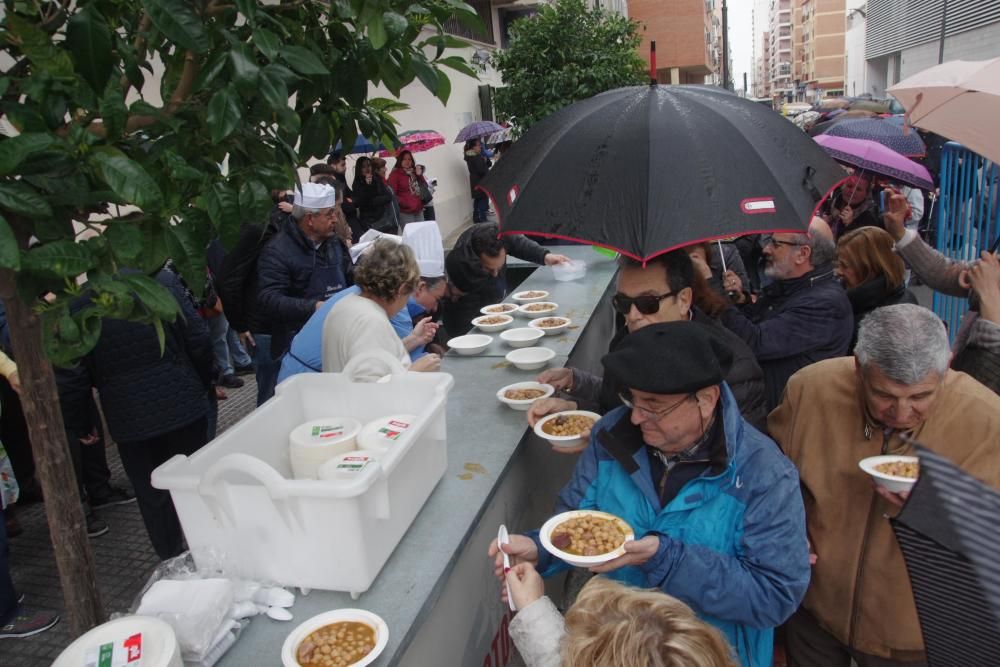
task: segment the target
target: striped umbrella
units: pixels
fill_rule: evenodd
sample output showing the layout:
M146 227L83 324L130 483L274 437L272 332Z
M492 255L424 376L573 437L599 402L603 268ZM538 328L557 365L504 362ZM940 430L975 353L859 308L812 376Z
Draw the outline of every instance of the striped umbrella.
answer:
M393 151L386 149L379 152L380 157L389 157L395 155L400 150L408 150L413 153L422 152L446 143L445 137L436 131L430 130L415 130L399 134L400 145Z
M492 121L475 121L462 128L455 140L456 143L482 138L504 129L502 126Z
M926 153L926 146L922 140L915 131L907 131L902 127L888 120L880 118L851 119L837 120L825 130L825 134L856 139L863 139L877 142L906 157L923 157Z
M890 520L905 560L915 599L929 665L936 667L964 667L995 664L1000 652L1000 562L997 558L1000 544L996 529L1000 510L1000 495L992 488L970 476L945 458L921 446L916 446L920 462L919 479L900 514Z

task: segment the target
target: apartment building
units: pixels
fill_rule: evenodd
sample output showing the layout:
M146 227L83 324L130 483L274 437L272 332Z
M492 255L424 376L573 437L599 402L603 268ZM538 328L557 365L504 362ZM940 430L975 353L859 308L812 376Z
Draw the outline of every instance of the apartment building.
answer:
M795 89L793 75L793 9L792 0L770 0L769 8L768 52L770 89L771 97L778 100L791 101L795 99Z
M640 48L640 55L648 61L650 40L655 40L657 45L657 78L661 83L670 84L718 83L718 78L721 71L721 14L716 14L717 0L629 0L627 9L629 16L644 24L646 28Z

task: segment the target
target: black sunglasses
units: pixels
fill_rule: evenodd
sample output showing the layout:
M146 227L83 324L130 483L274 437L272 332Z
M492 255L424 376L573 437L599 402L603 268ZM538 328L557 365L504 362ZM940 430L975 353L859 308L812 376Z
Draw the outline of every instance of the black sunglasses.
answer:
M661 295L643 295L636 297L630 297L620 293L615 294L612 298L612 304L616 311L623 315L627 315L634 304L639 313L646 315L650 315L658 312L662 300L676 295L676 292L668 292Z

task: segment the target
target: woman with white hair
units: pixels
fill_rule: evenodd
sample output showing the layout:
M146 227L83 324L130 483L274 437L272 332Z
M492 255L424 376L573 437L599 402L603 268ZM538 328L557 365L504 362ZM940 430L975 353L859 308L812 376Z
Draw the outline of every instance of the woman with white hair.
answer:
M362 354L375 350L381 350L398 359L403 366L415 371L437 371L440 367L440 357L436 354L427 354L411 364L409 353L390 322L391 318L406 306L420 279L420 270L412 249L408 246L380 238L364 254L355 268L353 279L362 292L342 298L327 314L323 327L322 368L324 372L341 372L350 360ZM376 362L360 367L356 376L360 379L376 380L385 374L385 368ZM414 326L414 333L420 336L424 328L433 327L432 323L426 320Z

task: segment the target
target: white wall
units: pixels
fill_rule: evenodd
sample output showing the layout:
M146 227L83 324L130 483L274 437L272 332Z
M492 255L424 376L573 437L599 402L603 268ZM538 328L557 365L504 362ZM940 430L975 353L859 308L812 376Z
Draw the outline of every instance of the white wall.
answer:
M866 0L848 0L846 4L845 61L845 94L849 96L856 96L867 92L867 64L865 60L866 32L866 19L854 9L864 11Z

